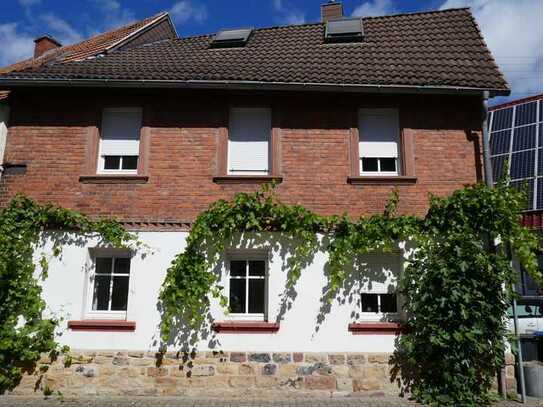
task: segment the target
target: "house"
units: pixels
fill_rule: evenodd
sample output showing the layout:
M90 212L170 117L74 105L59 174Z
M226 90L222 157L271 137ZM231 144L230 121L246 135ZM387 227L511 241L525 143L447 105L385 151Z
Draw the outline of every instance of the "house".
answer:
M65 316L61 341L80 353L76 368L58 368L48 374L53 386L61 386L63 394L218 394L246 392L252 389L343 391L390 390L387 362L401 327L401 300L395 293L395 281L403 266L404 246L400 241L397 252L364 256L361 281L353 281L343 300L324 307L321 296L325 283L326 255L321 250L312 257L285 305L286 260L292 247L276 234L241 236L231 243L216 266L231 312L227 312L212 299L212 328L203 333L189 366L175 354L185 343L171 345L159 368L154 356L160 344L158 294L172 257L184 249L192 221L213 202L241 191L253 191L273 180L281 201L300 204L320 214L343 214L358 217L382 212L392 190L399 190L401 213L424 215L428 207L428 192L444 195L482 178L481 116L483 95L508 95L510 90L486 46L469 8L365 18L344 18L341 3L333 2L322 5L323 22L267 28L224 30L212 35L169 39L110 52L100 57L54 63L8 72L0 76L0 86L10 90L10 116L4 162L6 169L0 183L0 204L5 205L17 193L96 216L114 216L137 234L150 250L143 254L100 247L94 239L65 245L61 259L52 259L43 294L51 310ZM33 392L35 380L27 377L16 392Z

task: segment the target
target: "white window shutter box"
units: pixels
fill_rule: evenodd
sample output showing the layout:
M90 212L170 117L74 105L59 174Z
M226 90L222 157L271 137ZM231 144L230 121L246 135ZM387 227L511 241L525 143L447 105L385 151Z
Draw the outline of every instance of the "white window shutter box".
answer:
M269 170L269 157L271 126L271 109L267 108L233 108L230 110L229 129L228 152L228 172L231 174L267 174Z
M139 146L140 132L142 121L142 110L138 108L129 108L121 109L109 108L103 110L100 153L102 156L107 155L139 155Z
M399 125L398 112L396 109L361 109L359 115L359 151L360 157L369 157L398 158L398 153Z

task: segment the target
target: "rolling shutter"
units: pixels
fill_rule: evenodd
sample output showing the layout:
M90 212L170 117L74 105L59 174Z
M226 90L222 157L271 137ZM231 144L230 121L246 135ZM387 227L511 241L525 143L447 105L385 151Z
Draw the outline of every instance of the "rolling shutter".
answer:
M398 153L399 125L398 113L397 109L361 109L359 116L359 153L361 157L398 158Z
M122 156L135 156L139 155L139 143L142 118L142 110L138 108L109 108L103 110L100 152L101 156L121 155Z

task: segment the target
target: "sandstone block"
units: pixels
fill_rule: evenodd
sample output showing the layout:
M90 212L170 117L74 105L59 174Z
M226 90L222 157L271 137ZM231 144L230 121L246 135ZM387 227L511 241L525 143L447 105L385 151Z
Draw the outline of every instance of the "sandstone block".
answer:
M353 391L356 392L366 391L381 390L382 388L382 382L377 381L375 380L363 378L355 378L357 379L353 379Z
M163 376L167 376L169 371L167 368L161 367L148 367L146 372L147 374L147 376L154 377Z
M353 379L349 378L338 378L336 379L337 389L338 391L347 392L352 392L353 390Z
M247 360L246 353L242 352L232 352L230 355L230 360L231 362L240 363L245 363Z
M191 371L191 375L192 377L203 376L213 376L215 373L215 366L211 365L196 365L192 367Z
M267 364L262 367L262 375L268 376L273 375L275 375L277 371L277 365L273 364Z
M346 360L345 354L329 354L328 357L329 364L334 365L341 365L345 364Z
M255 375L255 373L256 373L253 365L247 364L242 364L240 365L239 366L239 374L242 375Z
M112 359L112 364L116 366L128 366L129 362L129 361L128 357L121 356L117 356Z
M273 353L272 358L275 363L289 363L292 361L292 357L290 353Z
M298 353L293 353L293 361L296 363L300 363L304 361L304 354L302 353L296 352Z
M231 376L229 379L229 384L231 387L238 388L243 388L254 387L256 384L256 378L253 376Z
M319 353L305 353L305 357L304 361L307 363L317 363L321 362L325 363L328 361L327 358L327 354Z
M297 376L297 372L298 366L294 364L281 364L277 367L279 367L279 375L282 376L289 376L287 377Z
M336 379L331 376L308 376L304 378L304 388L311 390L327 390L332 391L336 390Z
M385 364L389 364L390 354L384 353L371 353L367 355L367 359L368 363Z
M252 362L255 362L268 363L271 361L270 354L268 353L250 353L248 356L248 360Z
M352 365L362 365L366 363L366 359L365 355L361 354L357 354L349 353L351 354L347 354L347 364Z

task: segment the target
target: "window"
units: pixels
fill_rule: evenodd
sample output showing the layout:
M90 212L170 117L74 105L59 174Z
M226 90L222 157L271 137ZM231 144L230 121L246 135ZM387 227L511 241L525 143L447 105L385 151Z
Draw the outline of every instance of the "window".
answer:
M126 314L128 300L130 268L130 258L127 256L96 256L94 259L94 275L93 277L90 310L91 313L119 313L121 316Z
M396 294L392 293L374 294L362 293L361 298L362 312L367 313L383 314L386 313L397 313L397 299Z
M234 108L230 110L229 129L228 152L228 174L235 175L268 175L270 168L270 154L271 116L271 109L265 108Z
M237 260L230 260L229 281L229 310L231 314L237 318L255 319L264 320L266 309L266 262L262 259L247 259Z
M361 109L359 113L359 138L360 172L363 175L375 175L390 176L399 175L400 171L399 152L399 124L398 111L395 109Z
M99 155L98 172L103 173L137 173L139 154L139 148L140 134L142 119L142 110L139 108L108 108L103 110Z

